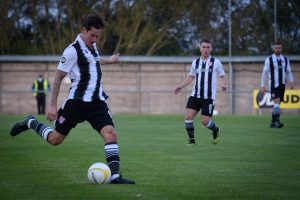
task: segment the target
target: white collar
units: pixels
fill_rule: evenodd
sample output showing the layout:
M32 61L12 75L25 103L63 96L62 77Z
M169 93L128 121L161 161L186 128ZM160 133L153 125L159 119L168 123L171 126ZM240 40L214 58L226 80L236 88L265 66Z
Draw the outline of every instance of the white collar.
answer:
M208 62L211 58L211 54L206 60L203 60L200 55L200 59L201 63L203 62L207 63L207 60Z
M281 53L278 57L275 53L272 54L273 60L274 60L278 59L283 60L284 58L282 54Z

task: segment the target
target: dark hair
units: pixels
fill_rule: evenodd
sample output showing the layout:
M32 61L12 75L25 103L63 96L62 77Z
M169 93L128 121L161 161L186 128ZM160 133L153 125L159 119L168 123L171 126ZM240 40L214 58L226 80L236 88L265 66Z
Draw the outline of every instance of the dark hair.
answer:
M102 19L99 15L95 14L90 14L85 16L84 15L82 22L83 20L83 25L81 25L87 29L85 30L90 30L92 26L93 27L97 29L100 29L105 27L104 23Z
M212 45L213 45L211 40L207 39L202 39L200 43L200 45L203 43L208 43Z
M274 45L281 45L283 44L279 41L278 41L273 44Z

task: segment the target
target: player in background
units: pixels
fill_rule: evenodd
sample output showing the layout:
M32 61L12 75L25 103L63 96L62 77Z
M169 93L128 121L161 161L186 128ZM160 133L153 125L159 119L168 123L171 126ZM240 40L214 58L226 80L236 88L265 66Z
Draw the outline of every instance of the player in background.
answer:
M274 102L272 114L272 118L270 126L272 128L279 128L283 127L283 123L280 122L280 104L283 100L285 91L286 79L288 79L290 83L290 89L294 89L294 82L289 59L282 55L282 45L280 42L276 42L272 48L274 53L265 60L264 66L261 77L261 86L260 90L262 93L266 93L265 82L269 77L269 86L272 98Z
M222 86L221 87L222 91L226 91L227 87L227 83L226 76L221 63L219 60L211 56L212 48L212 42L206 39L201 41L199 48L201 55L201 57L194 60L191 67L190 72L188 77L175 87L174 92L176 96L181 90L194 81L193 90L189 98L186 106L185 121L185 125L189 140L188 139L188 144L195 144L194 129L194 118L201 109L201 120L203 125L212 131L213 139L213 144L217 144L220 139L220 129L216 125L212 119L213 112L215 103L217 84L217 76L221 78L222 82Z
M11 136L15 136L29 129L32 129L45 140L49 143L55 146L61 144L70 132L72 128L75 128L78 123L88 121L94 129L98 132L105 142L104 149L106 159L112 173L111 184L135 184L134 181L123 178L120 174L120 170L119 147L117 141L117 136L113 121L109 112L108 106L105 101L108 98L104 92L102 87L101 78L102 74L101 69L101 65L114 63L118 61L119 54L112 55L109 59L101 58L96 46L96 41L101 35L104 25L101 17L97 15L88 15L83 18L83 23L82 32L77 37L74 42L69 45L64 51L56 72L49 111L47 116L48 120L52 121L56 120L54 130L50 127L40 122L33 116L29 115L24 120L17 123L13 126L10 132ZM57 112L57 100L62 80L67 74L71 80L71 86L68 97Z

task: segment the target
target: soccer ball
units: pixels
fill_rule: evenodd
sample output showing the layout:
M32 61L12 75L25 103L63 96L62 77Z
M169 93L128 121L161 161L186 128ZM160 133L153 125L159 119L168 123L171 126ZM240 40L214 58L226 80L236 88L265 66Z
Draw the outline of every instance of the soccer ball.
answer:
M94 184L106 184L110 183L111 179L111 173L110 169L106 164L98 162L99 163L95 163L89 167L87 175L90 182Z

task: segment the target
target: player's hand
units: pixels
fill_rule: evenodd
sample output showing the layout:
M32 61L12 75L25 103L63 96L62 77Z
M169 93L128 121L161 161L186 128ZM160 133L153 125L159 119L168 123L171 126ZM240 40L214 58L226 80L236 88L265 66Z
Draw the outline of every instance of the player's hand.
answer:
M226 91L227 89L227 85L223 85L221 88L222 91Z
M109 61L112 63L118 62L119 57L119 53L115 54L113 54L113 55L109 57Z
M53 121L57 119L57 110L56 106L50 106L49 111L47 115L47 119L50 121Z
M290 89L294 89L294 83L290 83Z
M260 93L261 91L264 95L266 91L265 87L261 87L260 89Z
M174 94L177 95L180 93L181 89L181 87L177 86L174 90Z

